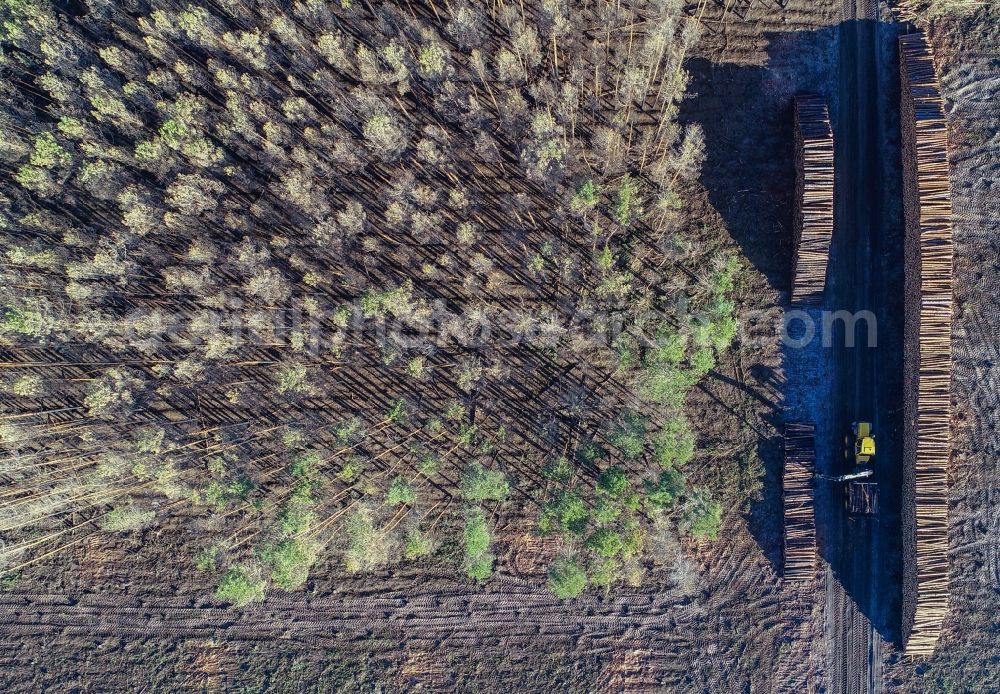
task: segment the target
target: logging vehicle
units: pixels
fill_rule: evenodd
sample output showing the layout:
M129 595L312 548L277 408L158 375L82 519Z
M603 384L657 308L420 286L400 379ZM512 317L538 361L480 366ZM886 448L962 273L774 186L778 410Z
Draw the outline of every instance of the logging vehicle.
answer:
M844 492L845 507L850 516L875 516L878 512L879 503L878 486L876 482L866 479L873 476L874 470L871 464L875 455L875 442L871 424L867 422L853 422L851 428L851 433L845 437L845 456L848 460L853 456L855 465L850 472L837 476L819 474L818 477L832 482L845 483Z
M853 444L845 453L848 457L853 454L855 467L860 472L847 476L845 491L845 506L850 516L875 516L878 512L878 484L870 481L862 481L862 477L868 477L874 472L871 466L876 450L875 441L871 423L859 421L852 423L849 441L853 440Z
M868 468L837 476L817 474L818 478L832 482L845 483L844 494L845 507L851 516L873 516L878 514L878 486L876 482L863 481L875 474L873 468Z
M847 438L849 443L853 437L853 454L856 465L864 465L870 463L875 454L875 441L870 422L853 422L851 428L851 436ZM844 453L849 457L851 454L850 448Z

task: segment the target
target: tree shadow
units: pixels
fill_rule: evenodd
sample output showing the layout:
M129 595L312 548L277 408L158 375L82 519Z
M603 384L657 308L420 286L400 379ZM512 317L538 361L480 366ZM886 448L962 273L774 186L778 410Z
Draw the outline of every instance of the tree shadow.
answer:
M701 180L745 258L786 301L791 282L795 177L792 97L806 93L821 95L829 106L833 127L839 190L841 171L854 163L838 137L853 114L839 109L857 109L842 93L838 70L843 38L873 30L874 22L848 22L815 31L765 34L767 59L758 64L716 63L702 56L688 61L691 96L681 106L681 121L700 124L704 130L706 153ZM848 518L843 502L843 484L817 481L815 496L818 550L850 597L886 640L900 642L900 600L898 580L900 557L898 500L890 496L886 514L877 520ZM824 431L816 431L821 473L841 474L844 427L849 427L851 402L857 399L848 383L858 366L843 365L852 358L824 349L810 357L784 349L782 374L759 364L749 370L750 396L774 390L779 393L771 419L780 433L783 419L824 420ZM762 494L749 506L748 526L763 554L780 574L783 562L782 437L758 433L758 452L764 465ZM872 265L876 274L895 271L897 260L891 247L898 239L891 212L902 203L896 180L880 181L880 204L889 221L879 219L870 228L881 240L881 255ZM893 384L902 372L901 342L896 335L895 300L885 286L893 280L877 277L873 282L879 298L873 308L886 313L890 340L879 352L878 365ZM842 272L833 265L857 261L850 221L844 218L842 192L838 194L834 243L840 250L831 249L831 274ZM892 470L901 468L898 441L890 440L893 459L888 473L879 471L879 483L897 496ZM892 60L893 30L878 26L884 60ZM890 140L883 150L883 161L899 169L898 143ZM802 358L825 363L820 375L803 373ZM791 393L824 388L830 392L826 398ZM841 289L853 281L848 270L840 279ZM890 104L891 97L880 93L874 98ZM881 392L880 401L893 398L892 392ZM799 407L790 406L789 397L799 399ZM880 313L879 340L884 332Z
M709 192L710 201L726 222L729 232L751 264L766 277L771 287L786 292L790 286L792 242L792 217L795 176L792 122L792 96L806 92L831 97L836 73L834 60L837 32L833 27L823 31L764 34L768 45L767 65L719 64L699 56L684 65L690 74L689 98L681 104L680 121L699 123L704 131L706 148L701 180Z

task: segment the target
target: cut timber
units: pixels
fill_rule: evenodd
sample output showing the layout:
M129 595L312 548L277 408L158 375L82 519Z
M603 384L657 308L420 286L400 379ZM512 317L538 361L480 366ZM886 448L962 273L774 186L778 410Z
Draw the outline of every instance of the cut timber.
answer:
M806 95L795 98L796 173L795 248L791 300L792 305L817 305L822 302L826 281L830 242L833 230L834 190L834 145L827 106L819 96Z
M847 502L847 506L848 512L852 515L856 515L873 516L878 514L878 487L877 483L852 481L846 486Z
M784 528L784 578L789 581L805 581L814 579L816 563L816 539L814 511L815 424L809 422L790 422L785 425L784 443L785 449L783 476Z
M904 194L906 224L905 269L906 322L904 331L905 355L905 426L903 510L904 572L904 607L903 628L908 656L927 657L934 651L948 607L948 467L950 458L952 282L953 255L947 126L931 52L921 32L900 37L902 99L901 106Z

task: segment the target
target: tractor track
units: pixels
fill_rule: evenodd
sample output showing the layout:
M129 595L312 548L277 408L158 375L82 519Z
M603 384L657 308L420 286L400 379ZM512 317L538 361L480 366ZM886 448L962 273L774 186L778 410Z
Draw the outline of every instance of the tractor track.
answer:
M272 642L278 638L312 646L378 638L405 642L409 649L436 649L442 646L476 648L486 643L503 643L504 647L528 653L542 645L571 645L577 653L612 654L637 643L665 654L690 652L694 635L705 616L703 610L680 601L635 594L614 600L582 599L575 605L560 604L546 589L504 580L503 593L461 592L445 595L439 592L391 591L383 595L318 598L269 595L263 604L241 609L220 606L198 597L124 598L97 595L33 594L0 594L0 632L6 641L26 637L133 637L157 639L219 639L242 642ZM656 659L644 666L653 668L661 681L678 682L684 675L683 664Z

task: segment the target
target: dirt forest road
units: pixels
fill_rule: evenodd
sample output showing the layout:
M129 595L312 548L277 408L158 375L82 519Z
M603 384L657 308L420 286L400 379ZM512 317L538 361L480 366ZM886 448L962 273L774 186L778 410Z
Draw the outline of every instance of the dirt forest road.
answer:
M845 458L845 438L853 421L872 421L877 443L874 480L879 485L880 512L876 518L849 518L843 507L841 486L832 490L830 546L825 553L829 566L827 577L828 652L831 691L851 694L883 691L882 665L888 642L898 639L899 603L899 491L901 475L900 402L901 362L901 309L895 296L901 294L900 198L895 183L898 172L898 86L894 77L895 28L879 22L877 6L864 0L845 0L844 22L841 26L838 107L834 122L836 181L836 208L827 303L828 311L871 312L874 326L863 320L855 321L853 347L845 335L845 325L838 323L833 335L832 358L834 378L831 442L840 473L848 472L853 463Z

